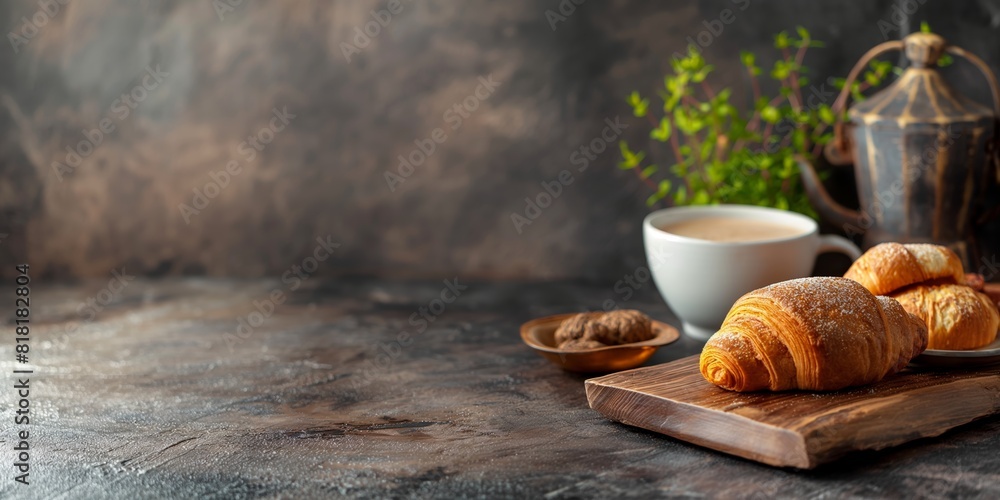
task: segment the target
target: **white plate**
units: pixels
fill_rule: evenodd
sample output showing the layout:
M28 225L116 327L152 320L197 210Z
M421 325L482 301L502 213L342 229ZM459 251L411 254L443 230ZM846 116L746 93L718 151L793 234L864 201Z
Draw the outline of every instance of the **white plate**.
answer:
M975 350L926 350L911 362L917 365L932 367L950 368L982 366L1000 363L1000 337L991 344Z

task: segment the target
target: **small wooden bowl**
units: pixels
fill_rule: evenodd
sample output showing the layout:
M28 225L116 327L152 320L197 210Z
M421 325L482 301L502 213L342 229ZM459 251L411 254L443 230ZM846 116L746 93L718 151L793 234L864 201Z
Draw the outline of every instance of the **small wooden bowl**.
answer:
M524 323L521 327L521 335L523 342L560 367L569 371L591 373L604 373L629 369L639 366L650 358L658 348L676 341L680 335L676 328L658 321L652 321L652 328L655 335L652 339L640 342L580 350L562 350L557 347L553 336L560 323L576 314L571 313L538 318Z

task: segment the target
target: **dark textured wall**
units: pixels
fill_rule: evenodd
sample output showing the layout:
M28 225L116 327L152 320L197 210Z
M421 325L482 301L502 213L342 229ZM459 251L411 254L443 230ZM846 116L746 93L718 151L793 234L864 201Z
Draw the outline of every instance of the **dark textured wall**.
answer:
M400 277L452 275L520 279L617 277L643 263L640 228L647 191L630 172L617 171L614 144L580 173L570 154L601 135L606 119L636 125L622 99L632 89L650 90L660 83L668 58L725 8L736 9L736 20L706 47L707 57L719 67L716 82L733 84L742 100L747 91L737 63L739 50L767 51L773 33L802 24L829 45L806 60L817 75L844 75L864 50L884 40L885 26L894 24L893 1L588 1L569 12L570 1L401 1L398 11L369 43L355 39L375 10L388 8L388 1L193 2L93 0L58 4L42 16L37 2L3 2L0 26L21 37L0 48L0 204L3 260L30 260L38 276L57 278L104 276L123 266L133 274L277 275L312 253L320 236L340 245L316 273L366 273ZM930 20L937 31L998 67L1000 1L913 1L921 7L901 29L911 32L921 18ZM574 168L574 182L519 235L510 218L564 168ZM434 152L391 190L385 172L397 172L399 155L418 157L416 140ZM75 166L66 151L105 126L100 143ZM987 94L967 67L952 70L982 100ZM30 38L22 16L46 22ZM645 132L635 125L623 132L630 141L642 142ZM253 134L271 141L257 150L245 140ZM274 110L286 110L295 117L272 121ZM484 77L499 82L492 90L481 87ZM565 20L545 15L567 8ZM280 132L262 132L272 122ZM455 112L464 103L475 110Z

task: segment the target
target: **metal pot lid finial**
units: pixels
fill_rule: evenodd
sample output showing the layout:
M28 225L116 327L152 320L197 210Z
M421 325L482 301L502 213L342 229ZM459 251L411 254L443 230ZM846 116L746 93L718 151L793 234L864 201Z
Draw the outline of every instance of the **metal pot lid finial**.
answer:
M910 62L912 67L918 68L935 67L935 66L943 53L947 44L945 40L939 35L931 33L918 32L909 35L904 38L905 53Z
M976 122L994 117L993 110L960 94L943 79L937 69L937 63L942 54L948 50L948 44L941 36L931 33L914 33L903 38L903 48L911 64L897 80L878 93L862 102L855 104L849 111L850 118L856 123L894 125L904 128L909 125L920 124L944 125L962 122Z

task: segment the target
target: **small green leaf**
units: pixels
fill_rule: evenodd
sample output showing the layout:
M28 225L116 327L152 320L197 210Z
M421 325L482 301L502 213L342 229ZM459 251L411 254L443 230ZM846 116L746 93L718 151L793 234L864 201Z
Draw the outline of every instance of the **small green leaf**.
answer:
M775 48L782 49L789 47L789 41L788 34L784 31L783 31L774 36L774 44Z
M776 61L771 72L771 76L776 80L782 80L788 77L790 72L790 66L786 62L782 61Z
M658 194L662 197L664 197L670 192L672 185L671 181L666 179L659 182L658 188Z
M890 72L894 66L892 62L886 61L872 61L870 67L880 76L884 76Z
M832 125L836 120L834 114L829 106L824 104L820 106L818 110L819 117L825 124Z
M619 144L622 157L622 161L620 161L618 165L620 169L627 170L638 167L641 163L645 156L645 153L641 152L634 152L629 149L625 141L620 141Z
M690 135L695 134L701 130L704 126L704 122L698 119L682 107L678 107L674 113L674 121L678 129L685 134Z
M769 123L777 123L781 118L779 110L776 107L768 105L761 112L761 118L765 121Z
M684 178L688 172L688 167L686 162L682 162L672 165L671 170L674 174L680 178Z
M702 188L705 184L701 177L700 172L690 172L685 178L686 183L690 186L691 191Z
M665 78L664 83L664 90L666 90L668 95L673 95L684 91L683 87L678 76L673 76Z
M676 96L672 96L664 102L664 112L673 112L673 111L679 103L680 99L680 95Z
M638 92L634 91L628 96L628 102L632 107L634 116L638 117L642 117L647 114L649 102L648 99L642 98Z
M654 164L655 165L650 165L644 168L641 172L641 177L645 179L650 177L658 171L658 167Z
M700 159L703 163L709 158L714 150L714 142L706 140L701 144L700 151Z
M700 83L706 79L709 74L715 67L711 65L706 65L700 69L696 72L691 75L691 81L696 83Z
M662 198L663 197L660 197L658 193L654 193L648 197L646 201L646 205L649 207L652 207L656 205Z
M808 40L810 39L810 35L807 29L799 25L796 29L800 39L804 40Z
M728 176L728 173L721 162L713 161L707 165L705 170L707 178L709 179L711 185L718 187L724 183Z
M805 131L800 128L796 128L792 133L792 142L796 149L800 151L804 150L806 146L806 139L807 139Z
M675 74L682 72L682 69L680 65L681 58L677 57L678 56L675 56L671 57L670 62L672 69Z
M782 210L789 210L789 203L787 198L784 194L778 193L775 200L774 207Z
M744 66L751 68L755 66L755 56L752 52L746 51L741 51L740 56L741 61Z
M691 201L691 205L703 205L708 204L711 198L707 190L703 189L698 189L695 193Z
M650 137L661 142L667 142L671 136L672 130L671 122L669 121L667 117L662 117L659 126L650 132Z
M788 179L794 177L797 173L797 166L793 157L791 156L786 156L783 161L781 170L778 173L778 177L781 179Z
M923 33L931 33L931 29L929 25L926 21L922 21L920 25L920 31Z
M687 192L686 187L682 186L677 190L674 195L674 201L675 205L684 205L687 200Z

